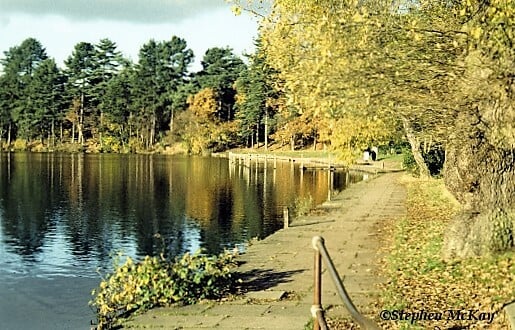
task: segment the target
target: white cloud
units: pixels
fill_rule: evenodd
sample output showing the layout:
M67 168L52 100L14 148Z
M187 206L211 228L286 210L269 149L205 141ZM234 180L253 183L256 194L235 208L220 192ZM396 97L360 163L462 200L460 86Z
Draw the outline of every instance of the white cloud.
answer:
M9 17L2 15L0 15L0 28L4 28L8 26L10 22L10 21Z
M228 8L224 0L0 0L0 13L7 14L59 15L74 20L82 21L109 20L126 21L144 23L169 22L178 22L184 19L203 13L222 8Z

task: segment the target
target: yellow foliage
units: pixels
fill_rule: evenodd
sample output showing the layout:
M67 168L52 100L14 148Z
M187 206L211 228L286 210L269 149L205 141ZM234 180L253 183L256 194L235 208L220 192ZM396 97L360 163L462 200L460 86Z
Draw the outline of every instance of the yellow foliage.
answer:
M188 97L187 102L189 106L189 110L202 121L213 120L215 116L218 111L218 107L217 94L212 88L206 88L201 90L197 93Z
M383 285L384 294L381 309L396 309L401 307L405 310L426 310L443 311L451 309L476 310L497 313L491 322L469 319L418 320L416 326L421 329L438 328L447 329L455 328L472 329L507 329L507 321L502 310L504 303L515 300L515 289L512 284L515 279L515 255L513 251L502 254L469 259L458 262L446 262L440 255L444 234L448 224L459 209L458 203L445 188L441 180L410 181L407 185L407 218L397 220L384 229L390 238L389 251L382 274L393 280ZM403 324L399 322L382 322L381 329L402 329Z
M322 5L317 1L312 0L306 1L281 0L276 1L269 19L263 22L263 39L269 64L280 72L280 78L284 83L281 90L285 96L287 112L281 116L289 123L281 125L276 135L283 139L287 137L319 135L319 141L327 141L337 148L350 148L346 154L352 154L357 149L373 140L383 140L392 129L386 131L385 126L369 124L377 121L371 117L387 116L383 108L371 101L371 95L374 91L358 85L359 81L354 72L367 67L368 63L359 56L349 55L359 52L361 47L367 48L369 41L366 33L356 33L356 39L347 34L343 37L342 25L356 26L356 30L360 31L367 24L361 25L366 20L370 20L368 11L358 5L356 1L346 4L336 1L325 1ZM343 123L356 129L334 130ZM297 115L289 115L292 108L297 110ZM359 129L366 129L362 133Z

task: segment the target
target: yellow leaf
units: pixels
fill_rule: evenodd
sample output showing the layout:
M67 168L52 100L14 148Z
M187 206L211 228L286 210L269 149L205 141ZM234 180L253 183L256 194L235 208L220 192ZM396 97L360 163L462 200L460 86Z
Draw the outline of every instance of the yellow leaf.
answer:
M242 10L240 6L235 5L231 7L231 11L237 16L241 15Z
M473 38L477 40L478 39L481 37L482 31L481 27L475 27L477 28L473 28L470 33Z
M363 22L364 20L363 16L358 13L355 13L352 18L352 21L356 22L360 23L358 22Z

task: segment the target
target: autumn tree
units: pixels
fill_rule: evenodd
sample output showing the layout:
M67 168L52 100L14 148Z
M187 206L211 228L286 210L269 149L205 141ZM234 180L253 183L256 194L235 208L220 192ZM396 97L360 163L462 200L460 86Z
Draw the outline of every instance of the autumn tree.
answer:
M245 69L245 65L242 60L233 53L232 49L228 48L221 48L215 47L207 50L201 62L202 70L195 74L195 78L201 89L209 88L214 90L219 97L219 111L217 111L220 120L230 120L234 119L234 109L236 90L235 92L234 84L241 72Z
M264 22L263 29L264 42L270 65L280 70L284 92L287 97L287 105L294 120L304 122L302 134L328 143L334 148L340 151L342 158L351 161L357 152L371 144L380 142L396 128L385 111L387 107L381 102L373 100L383 93L378 82L380 74L371 67L371 63L377 63L373 53L377 51L378 38L370 34L369 24L362 23L368 12L366 8L355 2L345 2L329 1L323 5L313 2L280 1L275 4L269 19ZM367 133L354 136L348 135L357 130L344 126L349 124L368 128Z
M461 257L505 250L513 246L513 205L515 198L513 80L514 73L513 36L515 2L506 0L474 1L354 1L276 0L270 13L261 23L268 64L281 71L287 108L299 113L291 119L301 118L321 126L313 127L350 161L355 153L366 145L387 140L396 130L403 129L424 176L429 176L422 146L436 144L446 149L445 180L448 188L462 202L463 210L451 226L445 241L444 255Z
M187 112L183 115L185 124L183 128L183 138L187 145L189 151L195 154L202 153L208 149L213 139L213 134L216 125L219 121L217 117L218 105L219 102L217 98L218 96L214 90L209 88L200 90L197 94L189 96L187 101L189 106Z
M450 135L446 150L447 154L445 173L445 184L463 205L463 211L456 216L445 238L444 252L447 257L460 257L506 250L513 247L515 232L515 76L515 2L508 0L492 0L490 1L469 1L460 6L460 14L464 22L463 30L468 33L468 49L461 60L464 72L454 90L459 105L453 114L454 124L449 131Z
M205 88L188 98L188 110L182 114L180 120L183 124L183 139L186 143L189 151L194 154L204 153L210 150L217 150L226 149L237 139L236 136L238 129L237 123L233 121L226 121L222 120L220 115L219 96L214 89L209 88Z

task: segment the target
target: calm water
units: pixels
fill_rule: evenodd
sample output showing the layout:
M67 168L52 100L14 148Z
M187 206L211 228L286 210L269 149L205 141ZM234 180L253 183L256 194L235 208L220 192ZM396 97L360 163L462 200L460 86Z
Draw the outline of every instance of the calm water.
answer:
M297 197L312 197L317 204L327 199L329 180L327 171L306 171L301 174L298 168L289 163L278 163L275 170L272 162L238 166L220 158L174 157L142 155L109 155L0 153L0 320L2 329L89 329L89 321L95 317L87 304L91 297L90 292L99 282L98 270L110 269L113 253L120 251L134 257L156 254L164 250L173 256L203 247L210 253L217 253L225 248L242 247L244 242L254 237L263 238L282 227L282 208L293 204ZM331 182L335 191L343 189L348 183L360 180L360 176L336 172Z

